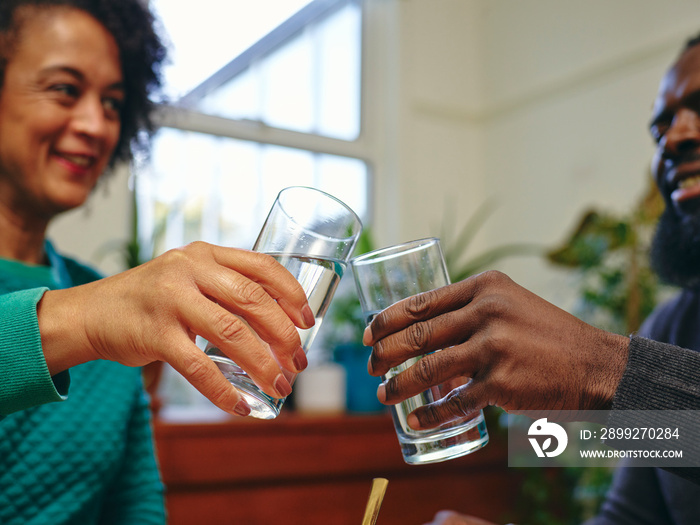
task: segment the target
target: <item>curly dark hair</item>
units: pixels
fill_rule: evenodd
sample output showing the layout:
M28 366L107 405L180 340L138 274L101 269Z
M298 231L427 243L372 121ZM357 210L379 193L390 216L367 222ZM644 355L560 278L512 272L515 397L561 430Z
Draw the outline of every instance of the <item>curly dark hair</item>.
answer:
M3 84L5 68L21 35L23 23L28 17L47 10L70 8L85 11L101 23L114 37L119 49L125 88L125 102L121 112L121 127L119 140L109 166L121 161L130 161L136 152L147 151L154 125L152 118L152 111L162 87L161 68L166 58L167 52L156 29L157 21L151 12L143 5L141 0L0 0L0 90Z

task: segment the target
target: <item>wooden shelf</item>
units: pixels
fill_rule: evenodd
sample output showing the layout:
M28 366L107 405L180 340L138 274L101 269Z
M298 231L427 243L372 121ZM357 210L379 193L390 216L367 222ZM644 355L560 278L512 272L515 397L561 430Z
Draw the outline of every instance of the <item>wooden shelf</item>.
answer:
M171 525L206 523L210 525L237 523L251 525L283 522L287 525L343 524L360 525L373 477L385 477L390 481L377 525L420 524L430 521L437 509L448 508L469 512L486 519L503 520L514 498L518 477L508 470L505 444L493 436L485 448L459 459L430 465L410 466L404 463L390 417L386 415L317 417L302 416L289 412L272 421L236 418L216 423L169 423L157 419L154 424L157 448L167 492L167 502Z

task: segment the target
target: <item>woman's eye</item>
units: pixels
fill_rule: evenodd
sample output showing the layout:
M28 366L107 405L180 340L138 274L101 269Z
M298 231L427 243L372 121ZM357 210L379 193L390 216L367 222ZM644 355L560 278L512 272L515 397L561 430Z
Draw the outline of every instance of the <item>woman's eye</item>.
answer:
M106 111L111 114L115 116L120 116L124 106L124 102L122 99L113 97L108 97L103 99L103 105Z
M76 97L79 95L79 91L77 87L71 84L56 84L51 86L51 90L57 93L71 97Z

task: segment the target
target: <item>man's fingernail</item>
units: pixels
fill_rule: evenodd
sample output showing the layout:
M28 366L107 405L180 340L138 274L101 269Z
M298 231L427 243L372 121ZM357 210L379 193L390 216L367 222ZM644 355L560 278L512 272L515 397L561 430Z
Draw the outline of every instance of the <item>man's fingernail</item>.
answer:
M386 389L384 383L383 383L381 384L380 384L377 390L377 397L380 402L384 403L386 400Z
M279 374L274 382L274 386L281 398L285 398L292 393L292 388L288 380L284 376L283 374Z
M307 303L302 309L301 313L304 321L307 327L312 327L315 323L315 317L309 305Z
M365 346L369 346L371 341L372 341L372 332L370 326L367 326L364 331L362 341Z
M296 351L293 357L293 362L295 366L296 372L300 372L307 368L308 364L308 360L304 351L303 347L300 346Z
M234 409L234 413L235 413L240 416L246 416L250 414L251 410L247 403L242 399L235 405Z
M415 430L420 430L421 426L417 417L413 414L409 414L406 421L407 421L409 427L413 428Z

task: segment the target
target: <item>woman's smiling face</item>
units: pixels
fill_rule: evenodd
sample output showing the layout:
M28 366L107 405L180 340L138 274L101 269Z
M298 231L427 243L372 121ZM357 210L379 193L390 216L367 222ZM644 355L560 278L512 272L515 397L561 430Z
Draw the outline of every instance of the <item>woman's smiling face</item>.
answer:
M53 8L46 10L28 8L29 12L23 14L19 36L9 56L0 95L0 204L19 214L30 213L48 220L60 212L74 208L84 203L109 162L119 139L120 127L120 112L125 96L119 51L113 36L95 19L85 12L70 8Z

